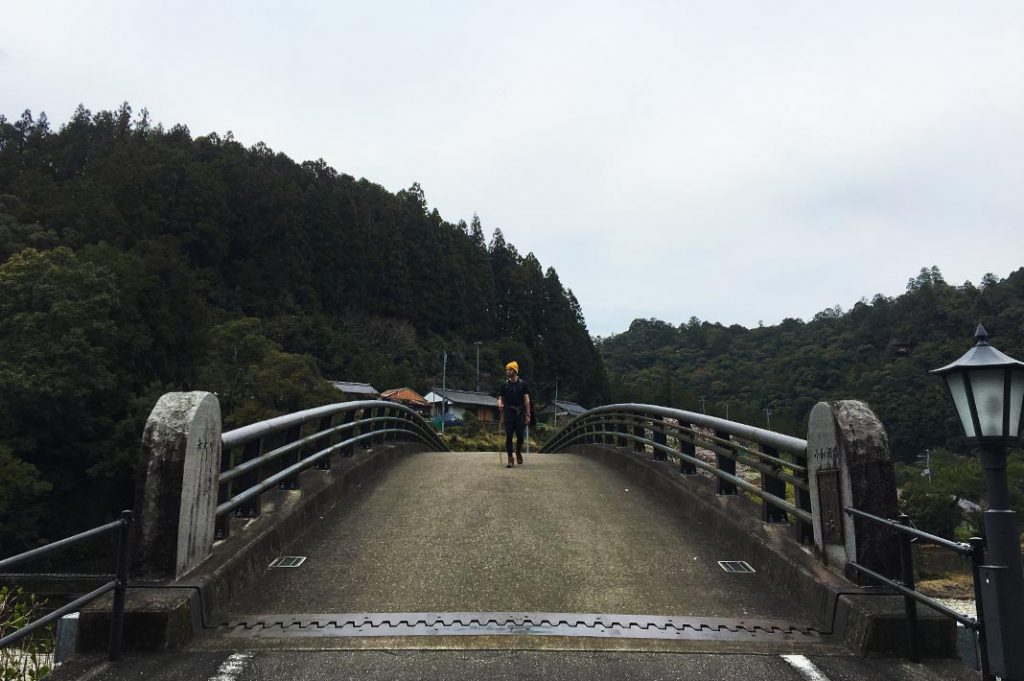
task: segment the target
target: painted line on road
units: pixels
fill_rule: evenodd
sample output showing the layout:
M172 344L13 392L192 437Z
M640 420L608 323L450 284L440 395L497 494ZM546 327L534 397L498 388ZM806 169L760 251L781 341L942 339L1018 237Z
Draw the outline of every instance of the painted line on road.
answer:
M802 655L781 655L782 659L803 674L808 681L829 681L828 677L807 658Z
M253 656L251 653L236 653L229 656L219 667L216 674L213 676L209 677L208 681L236 681L246 666Z

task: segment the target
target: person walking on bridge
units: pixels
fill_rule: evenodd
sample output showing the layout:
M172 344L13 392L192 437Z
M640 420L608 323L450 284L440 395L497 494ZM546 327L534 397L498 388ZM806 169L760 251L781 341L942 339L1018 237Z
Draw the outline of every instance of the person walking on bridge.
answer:
M510 361L506 366L507 381L500 386L498 399L499 419L503 421L505 430L507 461L506 467L512 468L514 464L513 455L513 433L515 436L515 463L523 465L522 450L522 444L525 426L529 425L530 417L530 404L529 389L526 383L518 375L519 367L517 361Z

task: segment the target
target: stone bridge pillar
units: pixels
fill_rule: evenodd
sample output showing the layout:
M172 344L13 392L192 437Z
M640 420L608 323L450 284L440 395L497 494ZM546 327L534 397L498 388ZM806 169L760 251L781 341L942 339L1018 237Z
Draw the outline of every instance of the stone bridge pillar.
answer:
M221 455L221 417L218 399L211 392L170 392L162 396L150 414L143 434L141 457L136 484L134 557L132 577L159 580L174 580L204 561L211 554L214 538L218 472Z
M890 458L887 435L880 421L867 404L859 401L819 402L811 411L807 439L808 475L812 507L814 542L826 563L841 570L853 581L861 583L860 575L846 564L856 562L885 575L894 577L900 574L899 543L895 541L891 530L880 524L854 518L842 510L848 506L887 519L895 519L898 512L894 466Z

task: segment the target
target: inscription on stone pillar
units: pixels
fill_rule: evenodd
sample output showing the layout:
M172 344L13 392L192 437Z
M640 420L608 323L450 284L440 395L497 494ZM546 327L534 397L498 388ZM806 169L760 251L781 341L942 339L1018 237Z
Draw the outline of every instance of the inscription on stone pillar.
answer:
M817 484L821 522L822 539L824 544L835 545L843 545L843 521L839 477L841 472L837 469L819 471L817 477Z

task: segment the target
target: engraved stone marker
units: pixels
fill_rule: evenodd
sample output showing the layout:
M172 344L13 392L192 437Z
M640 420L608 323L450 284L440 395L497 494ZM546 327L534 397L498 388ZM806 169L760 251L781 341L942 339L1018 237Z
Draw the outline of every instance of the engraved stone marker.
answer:
M221 447L221 418L218 400L212 393L195 391L168 393L160 398L150 415L143 434L141 458L136 487L135 557L132 575L152 579L174 580L209 557L213 545L217 499L217 479Z
M808 470L815 544L827 563L843 570L849 578L857 579L851 570L846 570L847 563L856 562L891 577L899 575L898 545L893 540L892 531L884 526L861 519L857 520L843 511L844 507L852 507L886 519L894 519L897 514L895 474L889 455L888 440L883 426L867 404L857 401L819 402L811 411L808 428Z

